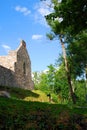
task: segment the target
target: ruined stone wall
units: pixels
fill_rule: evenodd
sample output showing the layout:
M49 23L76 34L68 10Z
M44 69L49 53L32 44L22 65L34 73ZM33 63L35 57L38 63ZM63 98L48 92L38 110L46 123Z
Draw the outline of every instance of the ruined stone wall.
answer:
M13 71L14 71L14 62L18 61L17 60L17 55L16 57L17 52L15 51L10 51L8 55L6 56L0 56L0 65L9 69Z
M0 85L10 86L15 87L20 87L26 89L34 89L34 85L31 77L31 63L30 58L27 51L26 47L26 43L23 41L21 41L21 43L19 47L14 51L10 51L8 55L6 56L0 56Z
M14 72L2 66L0 66L0 85L3 86L12 86L12 87L17 85L15 81Z
M28 88L32 89L33 85L32 87L31 71L31 62L27 51L25 42L23 42L23 44L22 42L20 46L17 50L17 62L15 64L15 71L16 79L20 85L22 87L28 89Z

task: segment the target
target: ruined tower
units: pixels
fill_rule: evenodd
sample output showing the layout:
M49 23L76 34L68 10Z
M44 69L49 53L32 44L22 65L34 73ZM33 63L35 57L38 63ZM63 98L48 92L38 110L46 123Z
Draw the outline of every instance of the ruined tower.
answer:
M31 63L30 58L28 54L25 41L22 40L19 46L16 50L12 51L11 50L7 56L0 56L0 85L5 86L18 87L26 89L34 89L34 86L31 75Z

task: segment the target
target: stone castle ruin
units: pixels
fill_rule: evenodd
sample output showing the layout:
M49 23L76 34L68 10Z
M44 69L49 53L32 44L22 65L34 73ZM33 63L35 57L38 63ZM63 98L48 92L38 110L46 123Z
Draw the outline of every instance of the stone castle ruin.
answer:
M15 50L14 51L10 51L8 55L6 56L0 56L0 84L1 86L5 86L18 87L31 90L34 89L34 84L31 77L31 63L30 58L27 51L26 47L26 43L22 40L19 47Z

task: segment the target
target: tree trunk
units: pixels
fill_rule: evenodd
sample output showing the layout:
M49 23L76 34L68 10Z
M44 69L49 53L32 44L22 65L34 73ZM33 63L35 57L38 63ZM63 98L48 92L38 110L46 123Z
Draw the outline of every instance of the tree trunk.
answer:
M68 62L66 56L66 52L63 40L62 39L61 34L60 36L60 40L62 48L64 61L65 63L65 68L67 76L68 83L69 85L70 95L72 99L74 105L76 102L75 94L74 94L72 85L71 81L71 77L69 69Z
M85 75L86 80L85 83L86 81L85 91L85 95L86 101L87 103L87 65L86 65L85 69L86 77Z

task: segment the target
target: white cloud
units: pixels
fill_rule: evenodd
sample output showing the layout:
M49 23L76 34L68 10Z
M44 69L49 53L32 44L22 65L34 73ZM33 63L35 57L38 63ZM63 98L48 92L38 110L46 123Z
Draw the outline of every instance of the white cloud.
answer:
M11 47L7 45L3 44L2 47L5 49L11 49Z
M43 2L42 2L37 6L37 10L40 15L45 16L53 12L53 7L52 9L50 0L47 1Z
M31 12L28 8L19 6L16 6L15 9L17 11L23 13L23 15L29 15Z
M53 13L53 8L51 8L51 4L50 0L42 2L40 2L36 4L35 9L35 17L34 17L36 22L40 23L41 24L46 26L47 27L48 27L47 23L44 16L45 16L51 13L52 11Z
M43 36L44 35L40 35L36 34L37 35L32 35L32 39L34 40L38 40L42 38Z
M8 54L9 50L11 50L11 47L5 44L2 45L2 46Z

